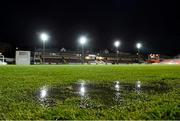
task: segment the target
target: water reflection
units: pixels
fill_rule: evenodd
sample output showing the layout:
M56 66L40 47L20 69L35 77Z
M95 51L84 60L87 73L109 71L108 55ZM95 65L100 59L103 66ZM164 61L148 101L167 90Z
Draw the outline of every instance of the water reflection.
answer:
M85 82L81 82L79 88L79 92L78 92L80 96L80 107L82 108L86 108L89 104L88 103L88 99L86 89L87 91L85 84L86 86Z
M80 87L79 92L80 96L84 97L86 92L85 83L83 81L81 84L80 82Z
M115 84L115 89L116 91L120 91L120 86L119 81L116 81Z
M114 89L115 87L115 93L114 100L118 106L118 104L119 104L122 98L121 96L120 87L120 83L121 82L117 81L115 83Z
M40 99L40 100L44 100L48 95L48 87L47 86L43 86L40 90L40 95L39 93Z
M120 101L122 97L121 98L121 93L120 92L116 92L115 94L114 101L118 103L119 101L120 103Z
M141 85L142 87L141 81L137 81L135 86L135 90L139 95L141 92Z
M38 99L40 102L39 103L44 107L56 106L55 105L56 103L54 98L50 97L52 96L52 92L51 91L47 86L42 86L44 87L41 87L38 93Z
M143 100L141 97L142 92L148 94L153 94L158 91L163 93L164 91L162 90L168 90L168 85L162 84L164 83L159 83L152 85L142 85L142 81L138 81L134 84L130 83L121 83L120 81L116 81L113 83L105 83L97 84L84 82L80 82L72 84L64 85L57 85L52 87L48 86L44 86L40 88L36 94L38 100L42 105L49 106L53 106L57 104L56 102L63 104L71 104L80 106L81 108L85 108L101 106L107 106L122 105L126 104L126 101L131 100Z
M142 82L138 81L137 80L136 87L140 89L141 87L141 83Z

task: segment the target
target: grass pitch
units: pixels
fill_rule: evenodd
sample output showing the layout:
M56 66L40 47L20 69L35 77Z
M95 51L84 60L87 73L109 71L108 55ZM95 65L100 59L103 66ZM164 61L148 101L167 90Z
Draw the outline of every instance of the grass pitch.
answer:
M179 119L180 121L180 65L57 65L59 66L51 65L34 65L30 66L0 66L0 119L67 119ZM159 82L160 81L165 83L172 88L166 93L145 94L142 96L148 99L147 101L136 101L128 100L127 105L121 106L116 106L109 108L105 107L91 108L81 108L77 106L71 106L75 100L70 98L66 99L65 102L58 102L57 106L51 107L44 107L38 103L34 98L34 92L40 87L44 85L59 85L73 83L79 80L87 80L93 83L103 83L112 82L116 80L127 83L135 83L138 79L144 84L150 85L155 82ZM64 106L63 103L68 103Z

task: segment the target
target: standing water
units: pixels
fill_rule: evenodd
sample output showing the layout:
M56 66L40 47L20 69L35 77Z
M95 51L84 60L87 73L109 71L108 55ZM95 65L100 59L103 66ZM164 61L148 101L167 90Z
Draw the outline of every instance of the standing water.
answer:
M144 93L145 94L154 94L155 92L159 93L163 93L169 89L168 86L163 83L159 83L152 85L143 85L140 81L136 81L135 84L131 83L121 83L120 81L116 81L112 83L101 83L103 84L90 83L83 81L84 82L80 82L67 85L49 86L44 86L40 87L36 93L36 96L39 103L44 106L49 107L55 106L59 104L65 105L69 105L78 106L82 108L106 107L113 106L126 105L126 104L129 100L134 101L138 100L143 101L147 101L147 99L143 98Z

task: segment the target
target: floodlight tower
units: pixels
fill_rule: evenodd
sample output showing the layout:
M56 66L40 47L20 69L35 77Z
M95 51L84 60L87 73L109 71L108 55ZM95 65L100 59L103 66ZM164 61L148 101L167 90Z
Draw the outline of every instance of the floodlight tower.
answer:
M142 44L141 43L137 43L136 46L138 52L137 53L139 63L140 61L140 55L139 57L140 50L142 46Z
M118 63L118 56L119 52L120 40L119 42L118 40L114 42L114 46L116 47L117 59L117 65Z
M43 57L45 54L45 44L48 40L49 38L48 34L44 33L41 33L40 36L40 38L43 43ZM44 56L43 58L43 63L44 61Z
M83 65L84 63L84 55L85 57L84 52L84 45L85 45L87 41L87 37L86 36L82 36L79 38L79 42L81 45L81 61Z

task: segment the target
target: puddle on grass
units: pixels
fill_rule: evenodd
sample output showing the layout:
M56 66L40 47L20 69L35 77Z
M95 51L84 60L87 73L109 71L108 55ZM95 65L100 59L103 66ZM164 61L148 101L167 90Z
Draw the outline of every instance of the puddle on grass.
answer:
M83 81L85 82L79 82L67 85L59 85L51 87L49 86L44 86L40 87L38 91L36 92L36 96L40 104L47 107L52 107L57 105L58 102L58 104L67 105L73 105L78 106L82 108L89 108L104 107L121 105L125 105L129 101L144 101L148 100L146 95L145 97L144 94L164 93L170 89L165 83L161 82L152 83L151 85L146 85L139 81L133 84L127 83L122 83L118 81L117 81L110 83L104 83L100 84L90 83Z

